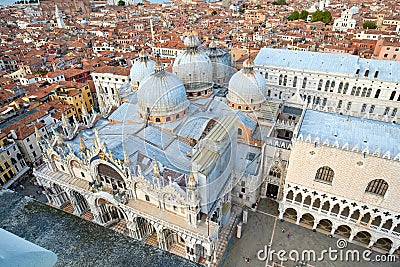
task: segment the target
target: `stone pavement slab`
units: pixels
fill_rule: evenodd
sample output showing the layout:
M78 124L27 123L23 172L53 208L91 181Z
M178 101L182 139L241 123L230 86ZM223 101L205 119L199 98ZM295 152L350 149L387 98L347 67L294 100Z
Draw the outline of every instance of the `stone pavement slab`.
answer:
M372 262L363 261L362 254L367 248L354 244L348 243L344 249L339 249L337 245L337 238L331 238L325 234L313 231L286 221L282 222L273 216L258 212L250 212L249 215L248 223L243 225L241 239L237 239L235 234L233 238L233 242L224 265L224 267L233 267L252 266L250 267L266 266L266 261L259 260L257 256L258 251L267 249L273 235L271 249L276 251L285 250L287 254L293 250L297 250L300 258L304 250L313 250L316 254L316 258L321 258L321 254L322 250L328 250L331 246L331 259L327 253L325 253L322 261L307 261L311 266L330 267L374 267L385 266L389 267L400 266L400 260L396 258L396 262L389 262L381 263L370 261ZM350 255L346 257L349 250L358 252L360 256L360 261L354 261ZM292 267L298 265L294 261L283 262L284 266ZM382 255L373 251L369 258L373 261L377 255ZM272 258L274 262L281 263L276 255ZM250 258L249 263L245 262L244 257ZM289 230L291 234L290 239L287 236ZM292 257L297 257L293 251ZM281 228L284 228L285 232L283 234ZM337 259L333 260L335 255L337 255ZM305 259L309 256L306 252ZM274 225L276 219L275 232ZM332 250L337 250L336 254ZM269 265L273 263L270 260Z

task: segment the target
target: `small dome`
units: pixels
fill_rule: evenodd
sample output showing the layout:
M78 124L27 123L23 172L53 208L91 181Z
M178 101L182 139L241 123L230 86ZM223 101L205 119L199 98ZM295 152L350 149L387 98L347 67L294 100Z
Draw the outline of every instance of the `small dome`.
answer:
M140 83L145 77L154 72L154 68L155 62L149 58L147 53L143 50L139 53L139 59L133 63L130 72L130 77L132 82L136 82Z
M184 45L188 48L197 48L200 44L200 42L197 36L193 34L192 34L188 36L184 39Z
M139 86L137 93L138 103L138 109L141 114L146 114L149 108L150 116L167 116L179 113L187 109L190 104L186 97L186 93L185 88L181 80L173 74L157 68L157 71L143 79Z
M229 82L227 99L231 102L236 104L247 105L261 104L265 101L266 89L266 83L264 77L257 71L253 70L254 64L253 59L248 59L243 63L244 67L242 70L234 74L231 78Z

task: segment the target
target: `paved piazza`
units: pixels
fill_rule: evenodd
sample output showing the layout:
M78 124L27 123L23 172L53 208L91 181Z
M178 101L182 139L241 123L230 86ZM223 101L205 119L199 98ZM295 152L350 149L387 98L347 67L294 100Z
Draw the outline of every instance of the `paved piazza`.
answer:
M351 243L347 243L347 247L343 249L338 249L336 237L331 238L325 234L318 232L314 232L310 229L305 228L286 221L282 222L275 217L260 210L266 207L272 207L271 203L266 204L264 200L260 205L260 209L256 212L249 211L249 216L248 223L243 225L241 239L236 238L236 228L234 233L232 245L231 245L226 259L223 266L226 267L243 266L262 267L266 266L266 261L259 260L257 256L258 251L265 248L272 241L271 249L277 251L284 250L288 253L292 250L298 250L300 255L303 250L314 250L318 258L320 257L322 250L331 248L343 252L343 258L345 258L346 251L353 250L359 251L360 258L360 262L350 261L330 261L327 252L323 261L313 262L308 262L309 265L302 265L305 266L338 267L366 267L389 266L399 266L399 260L397 257L396 262L387 263L367 262L362 259L362 254L365 250L364 247ZM303 266L292 261L288 261L282 266ZM280 262L275 254L272 262L268 260L268 266L273 266L273 262ZM370 259L375 259L376 255L382 255L375 252L371 252ZM249 264L244 260L247 256L249 259ZM291 234L290 238L287 237L289 230ZM285 232L281 233L283 227ZM339 252L335 254L340 256Z

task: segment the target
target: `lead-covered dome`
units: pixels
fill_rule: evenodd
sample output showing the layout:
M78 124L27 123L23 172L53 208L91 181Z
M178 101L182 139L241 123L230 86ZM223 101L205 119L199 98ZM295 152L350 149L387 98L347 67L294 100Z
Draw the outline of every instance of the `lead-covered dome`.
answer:
M208 55L203 51L199 49L200 42L196 35L192 34L184 39L184 43L187 49L177 57L174 62L172 69L174 74L178 76L183 82L189 97L203 96L207 96L212 93L212 86L213 82L212 71L212 63Z
M169 72L165 72L160 61L155 64L155 72L143 79L139 86L137 93L138 105L138 110L142 117L145 116L150 116L150 119L156 122L163 122L172 121L182 117L186 111L190 103L187 99L185 88L181 80L175 75Z
M133 87L137 87L144 78L150 74L154 72L154 68L155 62L149 58L148 54L143 50L142 49L139 53L139 59L135 61L132 65L130 72L131 83Z
M259 72L254 70L254 61L250 58L243 63L243 69L232 76L229 82L227 99L229 104L233 107L237 109L247 110L251 110L258 109L265 100L266 90L266 83L264 78Z

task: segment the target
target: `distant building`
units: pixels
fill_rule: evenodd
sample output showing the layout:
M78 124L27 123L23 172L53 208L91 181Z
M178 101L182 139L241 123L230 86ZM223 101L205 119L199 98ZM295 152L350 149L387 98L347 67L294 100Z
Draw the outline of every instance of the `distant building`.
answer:
M376 60L367 59L352 55L345 55L275 49L263 48L255 59L256 68L266 77L267 95L272 98L287 100L291 98L298 88L301 96L309 106L336 113L399 123L400 95L399 91L400 73L396 73L400 67L400 63L394 61Z
M354 15L358 14L358 9L357 7L353 7L351 8L346 10L342 12L341 17L334 20L333 25L333 30L336 31L345 32L350 29L355 29L356 25L357 25L357 21L354 17Z

